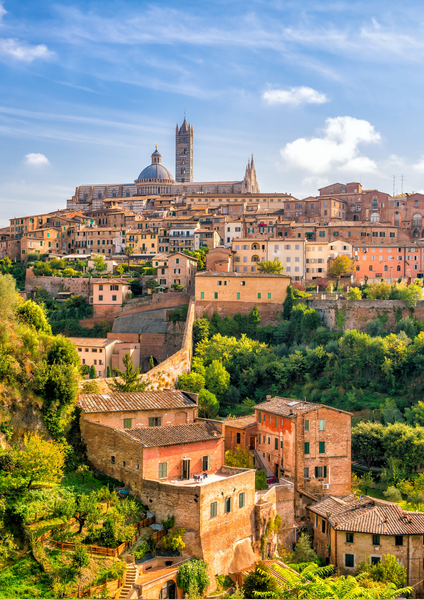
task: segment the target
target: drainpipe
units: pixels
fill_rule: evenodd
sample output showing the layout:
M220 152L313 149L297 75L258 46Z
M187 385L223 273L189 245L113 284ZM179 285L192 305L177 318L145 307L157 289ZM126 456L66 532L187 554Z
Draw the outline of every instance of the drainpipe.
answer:
M338 532L339 531L335 530L335 547L334 564L334 565L337 570L338 565L337 564L337 542ZM331 545L330 547L330 555L331 553ZM330 557L331 559L331 554Z
M411 536L408 536L407 555L407 581L406 585L409 586L410 584L410 544Z

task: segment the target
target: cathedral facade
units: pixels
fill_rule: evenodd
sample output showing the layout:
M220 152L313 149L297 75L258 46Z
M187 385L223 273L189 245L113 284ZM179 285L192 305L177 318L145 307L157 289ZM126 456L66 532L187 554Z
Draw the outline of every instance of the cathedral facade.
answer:
M193 160L194 152L193 143L194 139L193 128L187 121L185 116L182 126L176 126L175 180L171 173L162 163L162 157L157 147L151 156L151 164L144 168L133 183L121 184L103 184L78 186L72 199L67 201L67 208L80 208L98 210L104 208L113 199L122 200L124 207L128 206L137 212L142 211L145 206L145 200L152 196L162 195L183 197L189 194L203 194L238 193L243 194L260 193L253 156L249 159L243 180L206 182L193 182Z

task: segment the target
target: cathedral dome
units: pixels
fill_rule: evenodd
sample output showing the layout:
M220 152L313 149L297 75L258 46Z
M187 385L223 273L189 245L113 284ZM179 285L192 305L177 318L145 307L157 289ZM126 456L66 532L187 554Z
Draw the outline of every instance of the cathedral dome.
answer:
M161 155L156 146L156 148L152 155L152 162L149 166L142 170L136 181L156 181L160 182L164 181L169 182L174 182L173 177L169 170L164 167L161 163Z

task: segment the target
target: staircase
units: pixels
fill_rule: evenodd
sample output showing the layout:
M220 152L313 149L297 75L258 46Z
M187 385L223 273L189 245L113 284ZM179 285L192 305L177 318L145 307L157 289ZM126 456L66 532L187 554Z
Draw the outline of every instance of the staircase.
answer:
M125 582L121 590L120 594L119 599L123 599L127 598L132 588L135 584L138 574L137 567L133 564L127 566L127 569L125 578Z
M271 478L275 475L269 466L267 462L259 452L255 449L254 448L253 453L255 457L255 465L257 468L264 469L266 473L267 478Z

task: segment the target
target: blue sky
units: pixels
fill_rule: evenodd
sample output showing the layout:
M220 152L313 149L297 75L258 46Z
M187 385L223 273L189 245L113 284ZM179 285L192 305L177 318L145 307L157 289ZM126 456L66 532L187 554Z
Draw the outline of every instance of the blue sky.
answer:
M165 165L174 172L174 126L187 114L195 133L194 180L242 179L248 157L254 153L260 187L263 192L287 191L300 198L316 194L319 187L335 181L361 181L365 188L377 188L391 193L395 174L397 192L401 192L401 175L404 175L404 191L424 190L424 121L422 117L424 89L424 3L419 1L395 1L234 0L202 2L88 1L65 2L0 0L0 225L4 225L15 216L62 208L78 184L132 182L147 164L157 143Z

